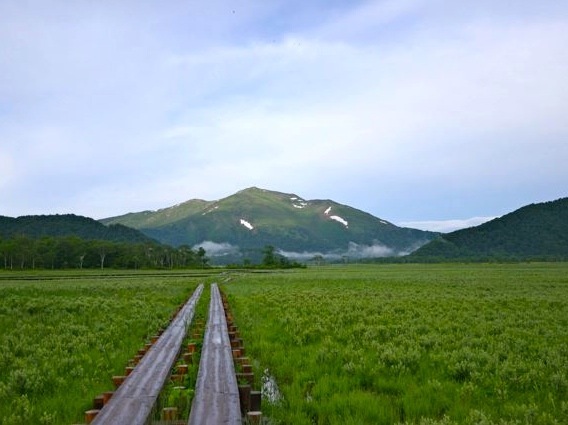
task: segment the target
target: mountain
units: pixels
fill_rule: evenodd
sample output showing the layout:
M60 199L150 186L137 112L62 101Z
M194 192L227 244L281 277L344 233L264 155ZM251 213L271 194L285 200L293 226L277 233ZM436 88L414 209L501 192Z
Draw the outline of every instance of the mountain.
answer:
M115 242L129 242L136 243L155 242L139 231L121 224L114 224L106 226L94 219L72 214L41 215L23 216L16 218L0 216L0 237L8 239L17 236L26 236L32 239L38 239L45 236L57 237L76 236L82 239L89 240L103 240Z
M144 211L100 220L105 224L120 224L133 227L163 243L175 246L186 244L191 246L202 244L210 255L247 255L260 251L265 245L271 245L289 257L304 258L318 254L339 257L343 256L362 257L400 255L408 253L437 237L437 233L398 227L391 223L354 208L329 200L305 200L297 195L266 190L252 187L216 201L192 200L156 211Z
M427 258L462 259L488 259L492 258L507 259L568 259L568 198L562 198L555 201L527 205L513 212L475 227L460 230L445 234L425 245L411 254L410 258L421 259Z

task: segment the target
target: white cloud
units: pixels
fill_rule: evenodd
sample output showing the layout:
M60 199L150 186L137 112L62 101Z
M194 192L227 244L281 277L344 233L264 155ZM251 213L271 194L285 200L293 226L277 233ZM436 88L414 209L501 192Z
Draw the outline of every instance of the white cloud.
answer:
M372 245L361 245L351 242L348 247L347 254L348 256L358 258L363 258L384 257L396 255L394 250L382 244L377 242Z
M325 254L321 252L306 252L308 251L298 252L281 250L277 250L278 254L297 261L301 261L306 262L312 260L316 257L326 258L336 260L342 257L338 254L331 254L327 253Z
M329 252L298 252L279 250L279 254L298 261L310 261L317 257L320 257L327 260L334 261L362 258L374 258L398 255L393 249L377 242L372 245L362 245L350 242L346 248L343 251L337 250Z
M1 196L9 197L13 214L38 213L55 198L42 187L59 187L63 181L73 182L54 207L101 217L133 210L162 207L191 198L218 199L250 185L335 199L392 220L410 215L436 217L425 205L435 204L449 216L488 214L535 200L533 195L565 196L568 123L564 118L568 105L568 22L562 2L523 2L511 11L499 2L482 1L469 4L420 0L355 2L318 11L314 4L248 1L236 4L216 1L200 7L176 1L163 6L148 2L68 3L57 1L23 3L9 0L0 4L0 138L11 145L5 151L18 178L0 178ZM469 211L453 200L467 193L478 207Z
M239 250L238 246L232 245L229 243L218 243L210 241L204 241L196 245L192 248L196 250L201 247L206 251L208 256L215 256L215 257L238 254Z
M479 179L478 168L494 156L513 149L512 137L545 131L566 132L566 125L559 115L568 101L568 87L561 76L568 62L556 59L550 66L543 66L550 57L562 58L566 27L528 26L501 29L483 26L463 30L460 39L450 42L434 39L414 40L407 51L381 52L367 46L361 47L307 40L296 41L304 47L294 50L288 41L276 46L254 46L225 52L214 50L203 60L208 69L212 63L220 63L232 72L223 74L226 81L231 81L235 72L241 75L255 74L253 90L225 100L214 109L198 111L202 131L193 135L206 140L204 156L217 156L217 161L233 160L240 149L262 160L275 161L298 167L314 162L321 167L347 166L354 169L374 166L390 175L411 170L416 174L462 174ZM514 154L499 172L499 176L530 161ZM519 152L541 152L542 143L529 139ZM295 89L289 96L283 92L291 87ZM299 77L288 77L293 69ZM443 167L431 167L434 161Z

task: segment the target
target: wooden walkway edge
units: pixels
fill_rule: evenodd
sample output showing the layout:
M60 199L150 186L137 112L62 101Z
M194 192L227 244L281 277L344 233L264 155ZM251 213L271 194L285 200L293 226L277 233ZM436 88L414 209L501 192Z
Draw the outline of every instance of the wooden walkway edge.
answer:
M223 306L219 290L217 284L211 284L211 297L208 321L204 339L196 385L195 394L192 405L188 425L194 425L242 424L238 387L234 367L232 353Z
M203 284L201 284L176 316L169 326L116 391L112 397L92 422L93 425L123 425L127 424L140 425L147 423L159 395L166 381L180 351L187 327L193 318L196 305L203 290Z

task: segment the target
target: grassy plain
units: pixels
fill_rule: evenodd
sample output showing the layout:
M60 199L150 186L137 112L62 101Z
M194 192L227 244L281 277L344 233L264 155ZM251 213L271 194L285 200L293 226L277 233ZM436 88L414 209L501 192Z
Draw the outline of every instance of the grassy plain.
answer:
M123 273L110 271L103 274L93 272L19 273L0 272L0 424L69 424L82 422L85 410L92 408L92 399L96 395L113 389L111 376L123 374L128 361L160 327L166 325L172 312L189 297L198 283L204 280L203 276L177 273Z
M282 395L281 400L272 404L263 399L263 412L276 424L568 424L568 263L542 264L409 265L337 266L262 275L239 275L221 287L227 294L249 356L254 360L257 379L266 371L274 377Z

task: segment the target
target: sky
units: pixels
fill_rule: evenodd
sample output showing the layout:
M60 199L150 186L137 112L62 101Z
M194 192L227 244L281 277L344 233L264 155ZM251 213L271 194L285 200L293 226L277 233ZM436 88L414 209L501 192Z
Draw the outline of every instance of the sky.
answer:
M555 200L568 194L568 2L553 0L460 0L324 0L183 0L1 0L0 9L0 216L73 213L98 219L133 212L163 208L194 198L216 200L252 186L294 194L306 199L333 199L399 225L441 231L474 225L532 203Z

